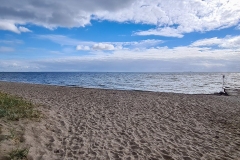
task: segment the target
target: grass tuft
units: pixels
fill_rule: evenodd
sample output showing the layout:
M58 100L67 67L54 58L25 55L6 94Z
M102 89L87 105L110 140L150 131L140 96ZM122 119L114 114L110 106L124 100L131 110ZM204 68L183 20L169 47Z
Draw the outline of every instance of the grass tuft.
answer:
M27 158L27 157L29 150L28 148L23 148L25 149L18 149L12 150L9 154L9 158L12 160L26 160Z
M0 92L0 118L5 117L9 120L14 120L16 121L20 119L21 118L40 118L40 113L39 111L34 109L34 105L30 102L26 101L21 98Z

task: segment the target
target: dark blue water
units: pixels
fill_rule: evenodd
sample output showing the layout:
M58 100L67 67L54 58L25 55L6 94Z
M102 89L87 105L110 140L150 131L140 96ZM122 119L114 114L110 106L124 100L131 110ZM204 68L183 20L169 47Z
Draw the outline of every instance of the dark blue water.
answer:
M142 90L146 91L167 92L183 93L192 94L210 94L221 91L223 82L222 75L225 74L225 81L226 85L235 88L240 86L240 73L91 73L84 72L82 73L68 73L70 72L65 73L59 72L55 73L47 72L30 72L22 73L20 72L16 73L0 72L0 81L23 82L27 83L42 84L52 85L67 86L76 86L88 88L102 88L107 89L130 90Z

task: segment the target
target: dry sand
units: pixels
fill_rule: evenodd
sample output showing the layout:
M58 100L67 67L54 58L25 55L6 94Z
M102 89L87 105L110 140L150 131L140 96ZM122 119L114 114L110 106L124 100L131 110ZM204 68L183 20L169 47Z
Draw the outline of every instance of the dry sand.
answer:
M46 160L55 159L103 159L152 159L180 160L203 159L240 159L240 97L209 95L191 95L167 93L160 93L136 91L125 91L94 89L88 89L73 87L64 87L5 82L0 82L0 91L20 96L37 104L43 104L40 108L46 116L41 121L26 125L25 137L26 143L30 145L29 157L35 159L42 159Z

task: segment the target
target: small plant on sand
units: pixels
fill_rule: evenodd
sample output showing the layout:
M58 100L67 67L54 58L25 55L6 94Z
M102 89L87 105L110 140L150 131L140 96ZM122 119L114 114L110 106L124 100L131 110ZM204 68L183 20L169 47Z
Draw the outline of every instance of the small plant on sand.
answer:
M34 107L32 103L26 101L21 98L3 93L0 92L0 118L3 117L5 117L10 120L18 120L21 118L39 118L40 116L40 112L34 109Z
M21 149L17 148L19 149L12 150L9 154L9 158L12 160L27 160L27 157L29 150L28 148Z
M24 141L24 139L23 134L24 136L23 131L19 132L21 131L17 131L13 128L12 128L10 129L9 130L10 135L7 136L7 139L11 139L15 144L19 144Z

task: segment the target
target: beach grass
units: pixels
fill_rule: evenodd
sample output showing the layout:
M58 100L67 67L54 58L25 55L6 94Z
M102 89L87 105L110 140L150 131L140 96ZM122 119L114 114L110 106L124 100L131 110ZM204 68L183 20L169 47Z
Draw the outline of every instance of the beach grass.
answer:
M34 105L30 102L26 101L19 97L3 93L0 92L0 118L4 117L8 119L9 120L18 120L21 118L30 118L28 119L34 118L38 118L40 117L40 113L39 111L35 109Z
M29 148L25 148L21 149L17 148L18 149L12 150L9 154L9 158L12 160L22 160L27 159L28 151L29 153Z
M11 142L11 146L12 150L7 150L9 151L5 154L0 148L0 160L3 153L7 158L7 159L16 160L23 160L27 159L28 151L29 153L29 148L25 147L24 141L25 141L24 137L24 133L25 127L18 126L14 125L14 121L19 121L16 123L22 123L22 119L26 119L30 120L34 119L39 120L41 117L41 112L35 108L37 107L32 103L23 99L23 98L15 96L0 92L0 121L2 118L2 123L3 123L5 127L4 127L7 132L3 133L2 131L4 126L0 126L0 139L1 145L6 141L7 141Z

